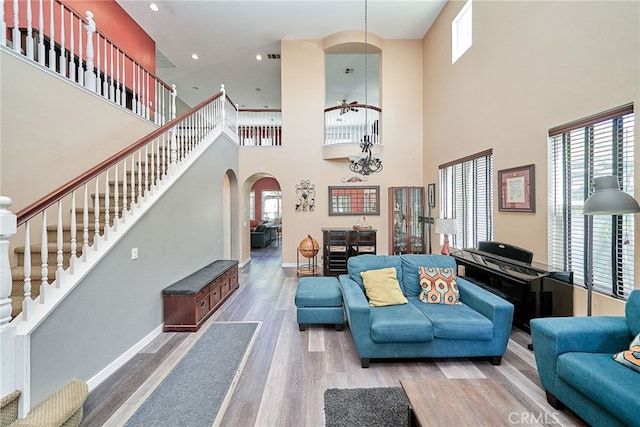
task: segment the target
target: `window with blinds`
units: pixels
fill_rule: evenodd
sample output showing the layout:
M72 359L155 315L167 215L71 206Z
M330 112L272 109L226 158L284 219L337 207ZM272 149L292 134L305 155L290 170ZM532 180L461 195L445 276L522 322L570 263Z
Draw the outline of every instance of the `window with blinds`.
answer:
M592 259L593 290L616 297L626 298L634 288L634 215L593 215L592 227L583 212L584 202L591 193L593 178L601 176L617 176L621 190L633 195L634 189L634 117L633 103L622 107L549 130L549 208L548 212L549 240L549 264L554 268L574 271L574 285L586 286L586 278L589 270L588 259ZM588 247L588 232L592 237L592 246Z
M477 247L479 241L488 241L493 240L493 202L492 175L493 171L492 150L487 150L455 161L440 165L440 218L455 218L457 233L450 237L450 246L460 248Z

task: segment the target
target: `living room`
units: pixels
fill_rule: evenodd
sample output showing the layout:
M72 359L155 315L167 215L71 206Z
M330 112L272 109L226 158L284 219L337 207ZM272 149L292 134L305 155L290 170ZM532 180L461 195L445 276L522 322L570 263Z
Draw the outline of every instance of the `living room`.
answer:
M477 2L474 6L474 39L472 48L455 63L451 65L450 46L450 23L462 6L462 2L449 2L422 41L384 40L382 66L382 109L386 114L381 128L385 149L384 171L369 178L368 185L381 185L383 198L387 187L398 185L425 185L439 182L438 171L440 165L492 147L494 171L535 163L537 209L535 213L507 213L494 210L494 240L505 241L534 251L536 260L544 262L548 259L547 171L548 129L623 105L640 101L638 58L638 2ZM323 51L321 41L284 40L282 44L283 122L287 134L283 147L269 150L240 149L238 175L240 187L262 173L274 176L282 187L283 218L287 227L282 240L282 263L285 268L294 266L298 243L307 233L318 237L323 226L353 226L354 218L331 218L321 206L313 213L296 212L294 187L302 179L310 179L318 190L317 200L323 204L327 199L327 188L349 174L346 163L322 161L322 117L307 114L323 108L322 71ZM622 314L624 302L597 293L594 297L594 314ZM387 212L366 219L380 234L379 247L385 249L388 237ZM243 244L233 256L244 262L250 259L250 227L236 229ZM576 315L585 315L586 291L576 286L575 299ZM249 222L248 209L242 209L243 221ZM248 192L243 189L239 199L248 201ZM638 238L633 240L634 250L638 250ZM640 271L637 259L633 269ZM440 242L434 237L434 247Z

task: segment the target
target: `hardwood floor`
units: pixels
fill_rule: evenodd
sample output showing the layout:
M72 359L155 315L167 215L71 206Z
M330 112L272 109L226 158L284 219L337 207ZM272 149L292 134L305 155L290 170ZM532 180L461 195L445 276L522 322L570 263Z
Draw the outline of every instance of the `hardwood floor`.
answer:
M493 366L487 360L450 359L380 362L372 361L370 368L362 370L347 326L340 333L331 326L312 325L303 332L298 331L294 295L298 279L294 268L281 268L280 248L272 247L252 252L252 262L240 270L240 287L208 321L259 321L261 325L253 347L220 422L221 426L324 426L324 391L328 388L349 388L398 386L401 378L491 378L503 385L530 413L516 415L503 423L526 425L534 422L552 425L586 425L568 410L557 411L547 404L544 393L539 384L533 353L527 349L530 336L514 327L507 351L500 366ZM85 414L82 426L120 426L184 353L197 334L184 332L162 334L117 372L90 393L84 407Z

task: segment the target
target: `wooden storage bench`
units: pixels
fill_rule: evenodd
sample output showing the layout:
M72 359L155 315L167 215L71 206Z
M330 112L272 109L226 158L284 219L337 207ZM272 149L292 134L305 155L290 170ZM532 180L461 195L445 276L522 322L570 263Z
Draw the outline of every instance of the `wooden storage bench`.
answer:
M217 260L163 290L164 312L164 331L197 331L203 322L239 287L238 276L238 261L232 260Z

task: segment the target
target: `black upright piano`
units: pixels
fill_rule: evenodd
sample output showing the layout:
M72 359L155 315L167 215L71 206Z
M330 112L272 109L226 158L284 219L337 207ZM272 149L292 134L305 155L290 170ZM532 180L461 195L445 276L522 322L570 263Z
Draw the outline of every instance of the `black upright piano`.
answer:
M514 325L530 333L529 321L533 318L556 316L573 316L573 273L566 271L550 271L546 265L533 262L533 252L508 244L492 241L479 242L478 248L469 248L452 252L451 256L455 258L458 265L464 267L464 278L500 296L514 305Z

